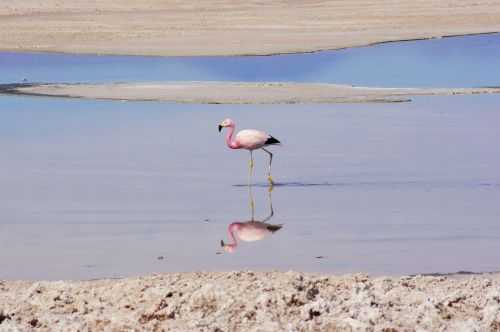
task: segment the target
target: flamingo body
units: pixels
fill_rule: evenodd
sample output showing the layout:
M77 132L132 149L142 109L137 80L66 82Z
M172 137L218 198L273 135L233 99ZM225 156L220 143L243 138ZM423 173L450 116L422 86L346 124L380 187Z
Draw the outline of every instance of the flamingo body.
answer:
M247 242L252 242L261 240L280 229L283 226L270 224L258 221L250 221L243 223L234 223L230 225L228 231L236 233L236 236L241 240Z
M267 142L273 137L268 134L262 131L257 130L253 129L247 129L239 131L236 135L235 139L240 149L253 150L259 149L267 145L271 145Z
M230 252L234 252L238 245L237 239L247 242L253 242L261 240L281 229L283 225L270 224L265 222L257 221L248 221L246 222L234 222L228 226L228 232L231 242L227 243L221 240L221 245L225 251Z

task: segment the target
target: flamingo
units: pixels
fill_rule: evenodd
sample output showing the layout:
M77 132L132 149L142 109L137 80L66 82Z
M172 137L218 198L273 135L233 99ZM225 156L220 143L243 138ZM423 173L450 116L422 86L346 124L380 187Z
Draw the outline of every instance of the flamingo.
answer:
M230 243L225 243L222 239L220 243L222 248L227 252L231 253L235 251L238 245L237 238L242 241L248 242L252 242L261 240L276 232L284 226L280 224L271 224L266 222L274 216L274 213L272 202L271 191L269 191L270 213L266 218L260 221L255 219L254 214L254 202L252 190L250 185L249 189L251 216L251 220L244 222L233 222L228 227L228 234L230 239Z
M245 222L237 222L231 223L228 227L228 233L231 240L231 243L226 243L221 239L221 245L225 251L231 253L235 251L238 245L235 235L236 232L238 238L243 241L248 242L259 241L281 229L283 225L279 225L269 224L264 222L258 221L249 221Z
M229 148L234 149L245 149L250 152L249 169L249 178L251 178L254 164L253 155L253 150L261 149L269 155L268 178L271 187L274 183L271 173L273 154L264 147L280 144L280 141L272 136L262 131L253 129L247 129L239 131L233 140L233 135L235 128L235 122L231 119L228 118L221 122L218 127L219 132L221 132L223 128L229 128L226 137L226 143Z

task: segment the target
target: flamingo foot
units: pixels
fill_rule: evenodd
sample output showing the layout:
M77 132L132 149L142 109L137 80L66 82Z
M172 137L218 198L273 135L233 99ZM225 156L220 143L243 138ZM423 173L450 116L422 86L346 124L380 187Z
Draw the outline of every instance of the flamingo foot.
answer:
M270 176L269 174L268 179L270 186L273 186L274 185L274 181L271 175Z

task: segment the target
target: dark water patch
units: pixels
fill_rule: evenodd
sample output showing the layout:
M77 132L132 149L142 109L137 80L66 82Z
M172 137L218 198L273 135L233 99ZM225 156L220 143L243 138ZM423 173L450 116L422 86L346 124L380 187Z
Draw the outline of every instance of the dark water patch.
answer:
M316 183L296 182L275 182L272 187L312 187L329 186L333 186L337 184L335 184L326 182L324 183ZM253 183L252 185L253 187L264 188L268 188L270 187L269 183ZM248 187L248 184L234 184L233 187Z
M7 84L0 84L0 94L22 95L28 95L28 93L23 93L18 90L20 88L27 88L39 85L43 83L11 83Z
M288 187L292 188L297 187L297 188L318 187L392 187L390 186L399 187L403 187L422 186L430 188L458 187L490 187L495 188L500 187L500 183L479 182L467 181L437 181L433 182L421 181L389 181L371 182L367 181L355 182L290 182L275 182L271 188ZM270 188L269 183L262 182L252 183L252 187L261 188ZM231 185L234 187L248 187L248 184L244 184L243 183Z
M413 274L408 276L413 277L418 276L439 277L455 277L472 276L476 276L492 274L496 274L500 273L500 270L486 271L464 271L460 270L462 271L452 272L437 272L431 273Z

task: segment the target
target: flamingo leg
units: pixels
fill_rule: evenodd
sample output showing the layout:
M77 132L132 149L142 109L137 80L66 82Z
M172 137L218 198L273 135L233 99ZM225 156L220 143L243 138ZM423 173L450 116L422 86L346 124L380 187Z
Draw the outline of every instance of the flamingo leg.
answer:
M254 151L250 150L249 171L249 178L248 185L250 186L252 182L252 177L253 169L254 165L253 152Z
M274 185L274 183L273 179L271 175L271 171L273 155L271 152L264 148L261 149L266 152L269 156L268 176L268 179L272 188L272 185Z
M252 187L252 185L250 185L248 186L249 190L249 203L251 211L251 220L254 221L255 215L255 206L253 194Z
M269 192L268 190L269 205L270 211L269 216L262 220L264 223L271 219L274 215L274 211L272 201L272 187L271 185Z

